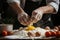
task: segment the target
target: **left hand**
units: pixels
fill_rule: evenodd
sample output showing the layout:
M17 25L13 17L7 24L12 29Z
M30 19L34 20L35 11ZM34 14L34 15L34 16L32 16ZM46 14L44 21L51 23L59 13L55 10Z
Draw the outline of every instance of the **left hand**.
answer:
M31 22L35 23L42 19L43 13L41 10L37 9L33 11L32 14L31 18Z

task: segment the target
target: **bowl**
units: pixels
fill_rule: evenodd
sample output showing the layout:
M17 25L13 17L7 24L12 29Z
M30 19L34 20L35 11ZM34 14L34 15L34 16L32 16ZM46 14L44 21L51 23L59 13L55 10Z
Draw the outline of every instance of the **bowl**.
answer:
M13 24L0 24L0 33L4 30L8 31L12 31L13 29Z

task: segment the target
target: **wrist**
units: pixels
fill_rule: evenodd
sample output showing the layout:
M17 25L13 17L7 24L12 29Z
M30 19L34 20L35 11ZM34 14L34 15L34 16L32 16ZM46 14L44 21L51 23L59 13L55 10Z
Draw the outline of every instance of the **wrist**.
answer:
M43 8L39 8L41 9L38 9L43 15L45 12Z
M18 12L18 16L20 14L24 14L26 12Z
M44 11L40 9L37 9L34 11L40 14L44 14Z

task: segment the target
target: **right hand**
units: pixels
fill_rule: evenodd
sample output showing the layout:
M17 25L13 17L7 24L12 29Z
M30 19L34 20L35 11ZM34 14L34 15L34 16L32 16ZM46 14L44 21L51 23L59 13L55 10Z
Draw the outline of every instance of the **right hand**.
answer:
M34 24L32 23L37 23L38 21L42 19L43 13L41 10L37 9L33 11L32 14L30 21L30 25Z
M28 24L29 17L27 13L23 12L20 14L18 14L18 20L22 25L27 26Z

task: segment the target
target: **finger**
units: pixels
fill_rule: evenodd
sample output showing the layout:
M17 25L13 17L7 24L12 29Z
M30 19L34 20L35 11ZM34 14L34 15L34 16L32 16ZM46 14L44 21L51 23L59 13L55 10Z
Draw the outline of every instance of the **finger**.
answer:
M41 17L38 13L37 18L37 20L40 20Z
M19 20L21 24L24 24L22 17L19 19Z
M40 13L38 16L38 20L41 20L42 19L42 15Z
M34 13L33 11L32 16L30 21L34 23L38 22L37 21L37 15L38 15L35 11Z
M22 22L22 18L20 17L18 17L19 22Z
M24 25L27 25L26 19L23 18L23 21Z
M26 14L23 18L24 24L26 24L26 26L29 25L30 21L29 23L30 19L28 15L27 17Z
M30 22L31 24L31 22L34 23L35 21L35 17L31 17Z
M23 25L27 25L27 20L24 16L22 19L23 21Z
M23 21L26 26L28 23L29 17L26 13L24 16L23 14Z
M32 22L37 23L37 19L36 19Z
M28 20L28 24L29 26L32 22L31 17L29 21Z
M23 22L27 24L28 22L28 16L24 16L23 20L25 21Z
M36 12L32 12L32 17L34 17L38 14Z
M38 16L40 15L36 14L33 18L33 22L36 23L38 20Z
M33 21L34 23L38 22L39 18L39 15L37 14L34 19Z
M22 25L25 25L23 20L23 16L21 16L20 15L19 20Z
M34 22L35 18L33 17L31 17L30 21L31 22L29 23Z

